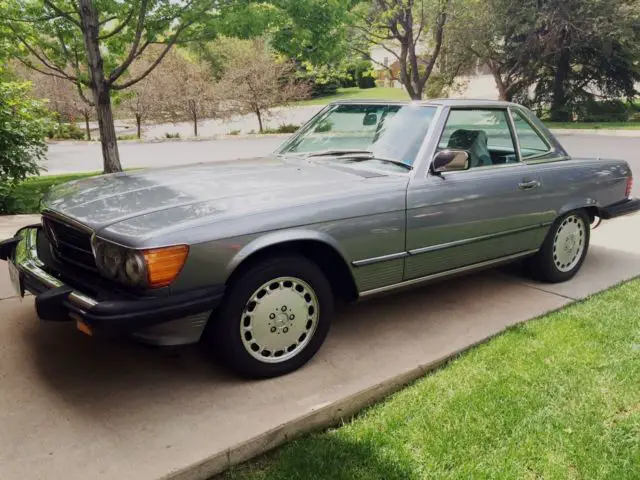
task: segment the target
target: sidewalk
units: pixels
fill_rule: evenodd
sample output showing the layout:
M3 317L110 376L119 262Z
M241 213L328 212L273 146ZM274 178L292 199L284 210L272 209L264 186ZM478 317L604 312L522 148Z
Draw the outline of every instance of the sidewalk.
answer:
M14 236L15 232L20 228L24 226L40 222L40 215L0 215L0 241Z

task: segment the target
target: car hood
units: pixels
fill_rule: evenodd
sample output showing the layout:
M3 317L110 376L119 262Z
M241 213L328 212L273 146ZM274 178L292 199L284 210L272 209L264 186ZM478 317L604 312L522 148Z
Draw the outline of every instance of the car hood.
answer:
M328 197L352 195L365 187L365 179L385 177L385 175L316 163L284 160L276 157L261 159L191 165L165 169L152 169L136 172L127 172L84 179L54 187L44 201L43 208L73 219L97 231L108 229L120 235L147 235L154 230L170 227L177 228L194 220L206 219L213 222L226 218L319 202Z

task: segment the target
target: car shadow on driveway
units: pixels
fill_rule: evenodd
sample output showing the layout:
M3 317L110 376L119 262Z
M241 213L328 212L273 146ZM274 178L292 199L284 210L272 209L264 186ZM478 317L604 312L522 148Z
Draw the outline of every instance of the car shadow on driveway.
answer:
M132 341L90 338L78 332L71 323L47 324L25 318L23 339L39 377L48 387L80 410L87 408L92 415L97 407L118 411L118 406L139 405L168 396L182 403L196 396L209 396L209 401L226 403L225 395L235 398L243 390L250 392L268 385L281 386L300 395L309 395L300 379L308 375L319 375L331 383L331 379L363 379L388 367L390 354L401 364L437 355L445 355L449 350L462 348L482 333L493 334L509 324L524 320L565 304L569 298L577 299L640 273L640 256L632 256L625 252L595 247L579 275L571 282L554 285L540 284L527 279L519 266L515 265L424 286L340 308L326 344L308 366L286 377L258 382L240 379L209 359L197 346L165 348L150 347ZM541 295L550 307L536 304ZM311 381L306 389L316 390Z

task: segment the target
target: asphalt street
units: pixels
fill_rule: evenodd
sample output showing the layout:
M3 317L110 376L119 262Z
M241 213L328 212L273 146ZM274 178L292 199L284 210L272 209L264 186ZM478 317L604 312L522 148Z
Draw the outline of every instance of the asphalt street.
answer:
M266 136L253 138L234 138L215 140L166 142L151 143L121 142L119 148L123 168L160 167L205 162L211 162L264 156L275 150L280 144L286 140L286 136ZM637 177L640 178L640 138L577 134L557 136L560 141L573 157L595 157L624 159L629 162ZM100 144L95 143L87 144L64 142L50 145L46 162L47 174L58 174L91 171L98 171L102 169L102 156ZM634 187L635 194L640 196L640 180Z

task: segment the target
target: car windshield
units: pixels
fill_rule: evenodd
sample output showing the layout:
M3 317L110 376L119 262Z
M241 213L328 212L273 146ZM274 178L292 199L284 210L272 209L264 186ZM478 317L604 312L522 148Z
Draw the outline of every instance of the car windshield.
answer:
M377 157L383 159L392 159L403 164L412 165L424 140L436 111L436 107L428 107L412 104L403 105L381 104L341 104L329 108L310 122L278 152L282 154L308 154L325 152L329 156L348 159L350 151L357 152L370 152L373 160Z

